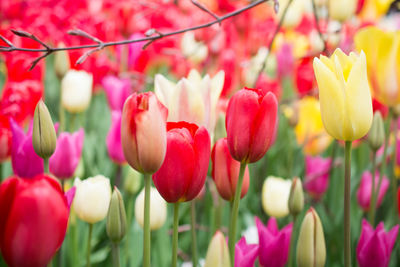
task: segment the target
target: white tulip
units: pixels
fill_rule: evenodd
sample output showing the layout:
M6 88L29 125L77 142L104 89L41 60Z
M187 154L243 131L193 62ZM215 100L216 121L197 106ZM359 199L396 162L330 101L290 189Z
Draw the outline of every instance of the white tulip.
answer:
M86 179L82 181L77 177L74 182L74 186L76 186L76 191L75 196L73 202L73 208L75 212L80 219L84 221L92 224L98 222L102 220L106 217L108 210L111 198L111 188L109 179L101 175L97 175L97 176Z
M262 192L262 206L267 215L272 216L278 218L286 216L289 214L288 201L290 193L291 184L292 184L291 180L286 180L278 177L268 176L263 185Z
M199 63L203 61L207 58L208 54L208 49L206 45L202 42L198 42L195 40L195 36L193 32L186 32L183 36L181 40L181 47L183 55L188 58L188 59L194 63Z
M64 108L68 111L72 113L77 113L85 111L88 107L90 103L92 93L93 81L93 75L83 71L69 70L65 75L61 82L61 101Z
M167 214L167 206L165 201L154 187L151 187L150 192L150 230L156 230L162 227L166 220ZM144 188L137 197L135 204L135 218L139 225L143 228L144 222L144 201L145 193L144 195Z

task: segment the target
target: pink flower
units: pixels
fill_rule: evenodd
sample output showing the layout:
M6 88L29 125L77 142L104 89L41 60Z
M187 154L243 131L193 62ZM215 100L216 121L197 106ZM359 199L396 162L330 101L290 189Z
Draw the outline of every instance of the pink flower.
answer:
M51 173L60 179L67 179L72 177L78 164L81 157L82 150L84 138L84 130L80 128L80 130L72 134L67 132L63 132L58 136L56 148L54 154L50 157L49 162L49 169Z
M259 247L257 244L247 244L245 237L242 237L235 246L235 267L253 267L256 259L258 255Z
M329 158L326 159L318 156L316 157L306 156L305 163L305 174L306 172L305 178L304 187L307 192L316 200L320 199L327 189L329 184L329 173L331 165L331 159Z
M110 75L105 77L102 80L102 86L104 87L109 105L112 111L117 110L121 112L125 101L129 96L131 93L131 83L129 79L121 79L115 76Z
M362 229L359 241L356 249L357 259L360 267L387 267L390 262L391 253L398 233L399 225L394 226L389 232L385 232L383 222L379 223L375 230L373 228L364 218L362 224Z
M270 218L267 226L264 226L260 219L256 217L255 219L259 237L259 261L261 266L268 267L284 267L288 259L290 242L293 224L291 223L284 227L283 229L279 231L276 219L273 217Z
M122 164L126 162L123 152L121 141L121 117L122 115L120 111L113 111L112 114L112 120L110 128L108 134L106 138L106 142L108 153L111 159L118 164Z
M37 175L43 173L44 169L43 163L43 159L38 156L35 152L33 148L32 141L32 122L26 135L22 128L12 119L10 119L10 122L12 134L12 143L11 152L12 166L14 174L22 178L32 178Z
M361 181L359 187L357 191L357 197L358 203L364 211L368 211L370 206L371 195L372 183L372 176L370 172L366 171L362 174ZM376 206L379 207L382 202L384 196L389 186L389 181L387 177L383 175L381 185L377 199ZM380 173L376 172L374 181L375 183L375 189L376 191L378 186L379 180L379 174Z
M278 77L290 76L293 72L294 64L294 59L292 46L288 43L284 43L281 47L277 53L277 62L278 60L277 69Z

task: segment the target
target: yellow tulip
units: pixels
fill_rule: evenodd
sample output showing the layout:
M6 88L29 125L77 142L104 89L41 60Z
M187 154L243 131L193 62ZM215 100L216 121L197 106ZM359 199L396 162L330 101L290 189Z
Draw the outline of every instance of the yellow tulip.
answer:
M296 138L298 143L303 146L305 154L310 155L317 155L324 151L328 147L332 140L330 136L326 132L324 129L324 126L322 122L319 102L315 97L308 96L301 99L298 103L298 114L299 118L295 130Z
M334 0L332 1L328 1L329 9L329 13L332 19L337 20L342 22L347 20L353 16L356 10L358 0Z
M400 35L400 31L394 32L386 32L376 27L371 26L358 31L355 37L355 45L358 50L363 50L366 54L369 79L374 95L379 101L388 106L392 107L400 103Z
M361 19L366 20L377 21L378 19L386 14L390 6L394 0L365 0L363 7L359 15L358 15Z
M319 89L319 95L322 119L326 131L335 139L347 141L353 141L362 137L367 134L371 126L373 116L371 95L367 76L366 59L365 55L363 51L358 55L352 51L348 56L339 49L336 49L333 55L329 58L321 55L319 59L315 58L313 64L315 74Z

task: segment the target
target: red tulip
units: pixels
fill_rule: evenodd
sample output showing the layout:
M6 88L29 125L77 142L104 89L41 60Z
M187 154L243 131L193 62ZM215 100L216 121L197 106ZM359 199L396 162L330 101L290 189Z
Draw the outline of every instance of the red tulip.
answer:
M258 89L244 88L235 93L229 101L226 118L226 125L228 145L231 154L234 159L241 162L252 163L257 161L263 157L272 142L277 123L277 100L274 94L270 92L264 94L262 90Z
M49 263L54 254L63 242L66 231L69 214L69 210L67 199L63 194L60 186L57 181L50 177L43 174L30 179L23 179L15 177L10 178L1 184L0 189L0 248L4 259L9 266L14 267L42 267Z
M198 195L204 185L208 169L210 154L210 138L206 128L202 127L182 121L183 122L167 122L167 150L164 162L159 170L153 176L154 183L161 196L168 202L177 202L190 201Z
M229 152L227 139L223 138L216 142L212 151L211 157L212 161L212 177L216 185L218 191L222 198L228 201L232 201L234 197L236 190L237 181L239 176L240 162L233 159ZM241 194L242 199L247 192L249 185L249 172L246 166L244 177Z
M166 149L166 122L168 111L158 100L152 91L146 93L138 94L134 93L126 100L123 109L121 125L121 136L122 146L125 158L132 167L138 171L144 173L154 173L159 169L164 160Z

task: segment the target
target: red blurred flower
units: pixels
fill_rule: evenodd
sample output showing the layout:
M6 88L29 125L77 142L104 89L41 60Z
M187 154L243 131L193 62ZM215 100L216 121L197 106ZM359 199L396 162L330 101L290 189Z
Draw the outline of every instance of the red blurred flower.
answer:
M313 62L311 57L307 57L300 60L300 61L296 67L295 72L295 79L297 91L300 95L304 95L310 93L314 87L315 82L314 73L312 62Z
M182 121L180 122L167 122L167 151L164 162L161 167L153 176L154 183L161 196L168 202L179 202L190 201L198 195L204 185L208 169L210 154L210 138L206 128Z
M15 177L11 177L1 184L0 189L0 248L4 259L8 265L22 267L39 267L46 266L63 242L66 231L69 214L69 209L67 201L63 194L60 186L57 181L46 175L39 175L32 179L23 179Z
M4 161L10 156L11 152L11 141L12 135L11 133L9 119L5 116L1 114L0 115L0 163Z
M279 80L269 78L266 74L262 73L256 83L255 87L262 90L266 95L268 92L272 92L276 97L278 101L280 100L282 92L282 88L280 83Z
M226 125L228 145L231 154L234 159L243 162L252 163L257 161L262 158L272 143L275 130L277 126L277 100L274 94L270 92L266 94L259 89L244 88L237 92L229 101L226 117Z
M385 119L388 114L389 108L385 105L380 102L375 98L373 98L372 101L373 108L374 114L376 111L380 111L382 115L383 119L384 117Z

